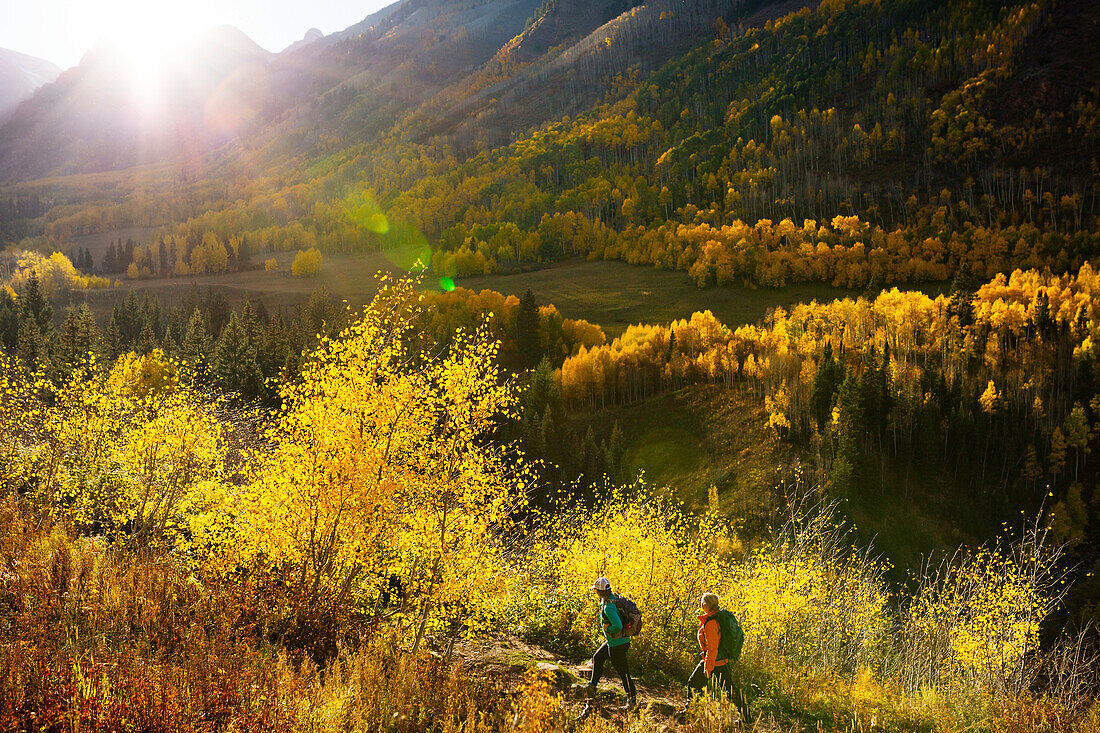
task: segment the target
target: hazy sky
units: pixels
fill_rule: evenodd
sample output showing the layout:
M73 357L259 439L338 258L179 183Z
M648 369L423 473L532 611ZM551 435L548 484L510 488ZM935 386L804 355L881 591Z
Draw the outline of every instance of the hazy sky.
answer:
M237 26L261 46L271 51L279 51L300 38L313 26L328 34L346 28L394 0L0 0L0 46L49 60L64 69L76 64L87 50L98 41L112 37L131 37L143 33L152 38L174 39L182 34L224 24Z

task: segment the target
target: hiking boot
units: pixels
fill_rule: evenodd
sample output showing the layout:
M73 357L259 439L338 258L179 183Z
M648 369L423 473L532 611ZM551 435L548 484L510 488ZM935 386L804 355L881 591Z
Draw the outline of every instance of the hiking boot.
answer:
M627 698L626 703L620 708L624 712L634 711L637 707L637 703L635 698Z
M588 699L595 699L596 695L596 687L587 683L574 683L571 689L575 695Z

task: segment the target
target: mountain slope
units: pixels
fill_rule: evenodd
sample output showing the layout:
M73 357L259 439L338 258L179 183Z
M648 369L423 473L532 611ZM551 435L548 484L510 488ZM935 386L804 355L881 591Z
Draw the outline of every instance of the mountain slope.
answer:
M234 143L190 164L186 199L168 176L138 204L106 201L93 214L63 209L8 229L57 236L129 226L172 226L173 236L246 235L273 249L320 247L344 251L382 246L397 233L431 244L436 268L451 275L487 274L579 255L687 270L698 284L824 282L861 289L870 283L945 280L965 263L987 277L1022 266L1070 270L1099 252L1100 77L1091 55L1100 44L1095 5L1084 0L1045 0L992 6L979 0L894 0L878 3L832 0L814 7L800 0L678 0L527 3L509 0L402 0L357 25L282 55L266 66L266 103ZM43 154L73 155L26 144L26 170L45 170ZM54 203L87 203L87 192L69 197L53 188ZM95 145L75 152L93 169ZM393 225L386 236L373 224L383 213Z
M445 132L463 155L476 152L475 147L497 147L523 136L526 132L545 123L586 112L610 94L621 95L668 61L713 36L718 18L738 27L763 25L766 14L758 12L762 8L789 12L805 3L737 0L655 0L644 4L630 0L612 0L591 4L559 0L522 34L503 48L485 69L492 84L480 85L480 78L458 90L463 100L448 111L441 111L437 105L429 106L419 115L432 120L414 140Z
M11 50L0 48L0 120L4 117L22 102L30 97L36 89L55 80L62 71L51 62Z
M171 103L152 116L110 83L126 63L102 48L60 80L60 88L0 129L0 152L9 152L0 180L28 179L53 173L89 172L195 156L245 132L249 149L269 149L268 163L290 155L326 155L346 145L374 142L393 132L400 138L424 142L443 134L467 155L478 146L495 146L547 121L586 110L613 87L622 73L646 74L711 34L714 20L724 14L736 19L759 7L792 5L751 0L661 0L642 6L638 0L562 0L548 4L539 0L400 0L343 31L325 36L307 35L229 91L246 96L248 125L236 121L212 136L193 120L179 124L179 116L206 103L201 94L179 85L179 72L167 79L164 95ZM208 90L263 54L238 53L202 73L203 80L189 86ZM223 58L228 39L194 44L188 51L198 58L207 58L209 42L219 47L214 59ZM98 107L110 109L113 113L100 120ZM140 151L134 151L133 139L144 140ZM227 45L248 46L244 38Z
M306 33L301 40L292 43L280 53L288 54L298 50L324 38L323 32L316 28L311 28Z
M0 180L115 169L173 158L191 158L235 135L261 117L266 103L266 66L271 56L234 27L214 28L186 43L165 60L135 59L113 48L100 47L88 53L79 65L65 72L14 113L0 129Z
M744 280L771 285L815 279L860 288L872 280L891 282L949 278L967 260L985 276L1044 263L1063 271L1099 253L1100 73L1087 61L1100 45L1095 5L1075 0L993 8L983 3L900 1L880 4L836 3L797 11L763 26L713 26L712 39L674 57L651 76L632 83L627 75L646 62L613 32L619 26L644 39L676 32L666 20L638 23L651 6L625 14L561 55L561 74L553 60L540 70L560 96L538 97L544 107L585 97L586 76L622 75L620 90L593 107L452 170L391 189L390 210L451 250L458 274L524 259L587 255L689 270L700 285ZM521 96L505 89L468 124L483 136L525 114ZM512 222L519 230L511 242L534 238L538 248L499 247L498 227ZM1059 40L1069 35L1080 48L1074 52ZM444 268L452 256L439 253L436 262Z

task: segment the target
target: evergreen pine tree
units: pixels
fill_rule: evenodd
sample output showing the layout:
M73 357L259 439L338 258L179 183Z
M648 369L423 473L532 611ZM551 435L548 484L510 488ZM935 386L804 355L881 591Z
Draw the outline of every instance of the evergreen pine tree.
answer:
M167 331L162 344L162 349L165 354L170 357L179 357L179 345L168 331Z
M209 291L207 301L207 307L209 331L212 337L217 337L225 326L230 317L230 307L226 296L220 291Z
M113 360L123 353L126 347L116 319L113 315L109 321L104 339L104 350L108 359Z
M208 305L196 283L192 281L186 295L180 304L180 307L188 320L197 308L205 315ZM209 329L209 322L205 323Z
M855 375L850 373L841 384L837 396L837 403L839 414L837 429L837 450L832 466L831 477L834 489L839 496L851 496L863 478L863 439L865 431L864 418L860 396L860 381Z
M163 334L163 317L162 310L159 298L147 294L143 297L139 316L139 320L142 325L142 330L147 324L153 332L154 339L159 339Z
M17 340L17 348L16 352L20 360L28 370L40 369L45 370L49 367L47 356L46 343L41 332L32 318L23 318L20 323Z
M342 328L344 319L338 311L329 292L326 287L322 286L311 294L304 312L299 310L296 314L297 327L302 337L303 344L312 346L318 334L331 337L336 335Z
M1049 298L1045 290L1040 290L1036 296L1032 312L1033 324L1038 334L1044 341L1048 341L1053 334L1053 320L1050 310Z
M59 368L70 371L83 361L87 355L92 354L97 356L101 355L103 348L103 341L94 316L85 302L78 306L69 308L59 335L57 345L57 359Z
M291 351L289 337L286 326L281 314L277 312L274 317L268 320L260 338L257 348L257 359L262 374L266 377L274 377L282 370Z
M536 448L536 455L550 463L547 467L551 472L555 471L556 466L560 464L556 460L558 451L556 449L559 445L553 417L550 406L548 404L544 411L539 425L540 431Z
M165 327L165 342L167 343L169 339L178 345L182 342L185 337L188 323L188 313L181 306L173 306L169 309Z
M518 365L521 370L531 369L539 363L543 356L539 340L539 321L538 306L532 291L528 289L520 301L516 317L516 337Z
M247 334L236 313L232 313L215 346L210 370L213 381L222 389L229 392L236 392L246 397L256 396L260 392L263 382L256 359L256 353L249 343Z
M6 289L0 288L0 347L15 348L18 342L18 337L20 321L19 305Z
M622 459L625 451L624 438L617 420L613 426L610 436L607 443L605 457L605 470L608 477L614 482L618 482L622 481L621 470L622 472Z
M258 350L259 343L262 336L262 329L261 324L255 313L251 301L246 300L242 309L240 318L242 326L247 334L249 345L253 348Z
M159 346L158 342L150 322L145 322L140 333L136 350L139 355L146 355L150 353Z
M590 484L598 481L603 473L606 460L606 455L601 452L599 446L596 442L592 427L590 424L584 436L580 453L583 457L581 465L584 473Z
M860 383L860 402L865 424L869 430L874 431L876 435L885 429L888 409L887 401L888 397L888 387L887 368L879 362L873 345L864 360L867 365L864 369Z
M969 327L973 322L973 306L972 301L977 288L967 264L963 262L956 271L952 286L952 290L948 306L948 316L956 316L961 327Z
M831 415L834 395L841 376L841 370L833 356L831 344L826 341L821 359L815 377L811 393L811 403L818 425L819 432L824 433L826 424L831 420Z
M199 309L195 308L189 321L184 339L180 346L180 358L193 367L200 378L205 377L212 351L212 342L206 327L205 321Z
M121 347L125 350L130 348L136 343L141 331L141 306L135 290L129 290L126 296L121 302L117 302L113 310L111 320L115 322L120 336Z
M52 308L46 299L42 290L37 271L32 270L28 277L20 298L22 318L33 320L43 336L47 336L52 329Z

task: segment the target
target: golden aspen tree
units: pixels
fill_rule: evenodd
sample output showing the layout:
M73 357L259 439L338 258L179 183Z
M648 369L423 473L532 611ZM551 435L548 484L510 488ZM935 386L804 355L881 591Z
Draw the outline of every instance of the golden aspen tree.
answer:
M291 274L295 277L310 277L318 275L320 273L322 261L322 256L319 250L314 247L306 250L299 251L296 255L291 266Z
M7 491L25 482L34 465L33 457L26 448L33 443L37 426L41 423L44 411L43 406L37 396L37 391L48 385L42 374L28 373L16 358L0 352L0 491Z
M214 412L216 405L189 388L176 366L157 349L146 355L124 354L111 369L105 369L90 356L52 395L38 457L44 468L34 497L59 515L81 524L96 524L131 547L153 547L170 545L188 521L187 516L218 494L222 476L223 432Z
M497 346L482 329L475 334L458 333L443 356L415 351L409 324L419 315L422 300L409 280L392 281L380 276L380 293L355 322L334 339L323 341L304 366L300 381L281 388L282 407L266 434L267 449L254 453L251 477L228 501L233 524L224 526L224 515L210 517L207 536L225 539L223 556L228 568L257 563L288 573L297 614L306 620L352 600L372 600L383 583L398 578L411 597L406 610L416 610L414 647L428 630L445 618L475 625L486 605L479 602L499 584L498 531L524 495L522 462L486 444L485 438L498 418L512 414L516 399L512 386L501 382L495 362Z

